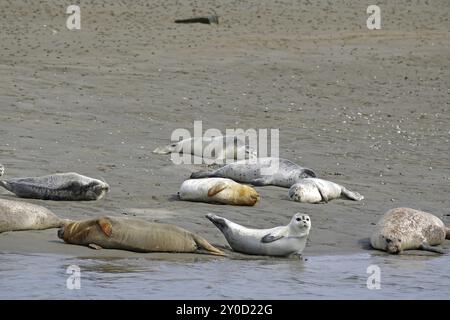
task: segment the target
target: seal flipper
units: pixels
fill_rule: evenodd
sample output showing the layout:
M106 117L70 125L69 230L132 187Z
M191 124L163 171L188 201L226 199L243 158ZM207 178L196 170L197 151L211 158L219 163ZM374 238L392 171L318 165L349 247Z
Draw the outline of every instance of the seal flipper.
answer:
M268 234L261 238L261 242L264 243L270 243L278 240L284 238L284 236L282 235L278 235Z
M445 253L443 249L430 246L430 245L425 242L418 248L427 251L433 252L441 254L443 254Z
M207 251L207 253L214 255L221 256L226 256L226 254L222 251L212 245L205 239L197 235L193 234L192 235L193 239L196 243L199 248L199 249L203 249Z
M257 178L259 179L254 179L250 181L250 185L251 184L255 186L266 186L267 184L266 180L263 178Z
M301 175L303 179L304 178L310 178L308 177L316 178L317 176L317 175L313 170L306 168L304 168Z
M344 187L342 187L341 194L342 195L351 200L358 201L360 201L364 199L364 196L356 192L351 191L347 189Z
M329 200L327 196L326 195L326 191L322 189L322 187L318 184L316 183L315 185L317 189L321 196L322 200L326 203L328 203Z
M95 250L99 250L104 249L100 246L95 244L89 244L88 247Z
M217 228L223 232L226 228L228 228L227 224L224 218L218 216L210 213L205 216L205 217L211 221Z
M216 185L208 190L208 197L211 197L217 194L227 188L227 185L223 183L220 183Z
M101 218L97 220L97 223L106 236L110 237L112 233L112 226L111 222L108 218L104 217L106 218Z
M215 173L214 172L210 172L200 171L199 172L195 172L191 174L190 179L197 179L202 178L215 177Z

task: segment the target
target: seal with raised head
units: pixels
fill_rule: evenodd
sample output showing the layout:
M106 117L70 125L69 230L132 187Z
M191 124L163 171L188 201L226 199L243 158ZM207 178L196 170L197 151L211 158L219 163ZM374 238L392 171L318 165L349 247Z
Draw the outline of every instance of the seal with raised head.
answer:
M219 216L211 214L205 216L222 232L232 249L238 252L253 255L284 256L289 256L295 254L300 256L305 247L311 226L310 216L298 213L293 216L288 226L280 226L269 229L252 229L245 227Z
M202 252L214 255L225 255L222 251L216 248L203 238L195 234L174 225L159 223L153 223L138 219L119 217L102 217L70 223L58 231L58 237L62 239L67 243L86 246L96 249L115 249L139 252L170 252L187 253Z
M318 178L306 178L300 180L289 189L288 195L291 200L303 203L314 203L327 202L330 200L340 198L348 199L356 201L360 201L364 199L362 195L356 192L351 191L336 183Z
M259 199L259 195L254 188L236 182L230 179L222 178L205 178L201 179L192 179L184 181L181 186L178 194L181 200L213 203L217 203L235 205L254 206Z
M238 136L231 136L200 137L185 139L180 141L163 147L159 147L152 151L153 153L160 154L168 154L172 153L189 154L202 158L213 159L213 163L219 163L229 159L237 160L246 159L252 159L256 158L256 151L246 145L245 138Z
M109 190L109 185L101 180L91 178L75 173L62 173L38 177L16 178L5 180L0 180L0 185L17 196L23 198L29 198L45 200L80 201L87 200L97 200L103 198Z
M241 160L224 166L212 172L205 172L203 171L192 173L190 178L194 179L210 177L217 177L228 178L238 182L249 183L256 186L272 185L289 188L301 179L309 177L316 177L315 172L310 169L302 167L287 159L268 157L251 160Z
M67 220L61 219L52 212L46 208L38 205L24 202L0 199L0 232L31 230L40 230L52 228L59 228L70 222Z
M387 211L378 222L372 235L370 240L373 248L385 251L392 254L399 254L406 250L424 250L439 253L444 253L441 248L432 247L443 243L446 239L450 239L450 231L439 218L429 213L409 208L397 208Z

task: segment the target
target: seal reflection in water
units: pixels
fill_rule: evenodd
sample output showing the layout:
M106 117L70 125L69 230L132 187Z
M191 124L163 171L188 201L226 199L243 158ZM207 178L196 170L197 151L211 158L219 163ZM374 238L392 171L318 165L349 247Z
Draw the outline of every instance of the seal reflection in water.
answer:
M385 251L392 254L399 254L406 250L424 250L439 253L444 253L442 249L431 246L442 244L446 239L450 239L450 231L439 218L429 213L408 208L395 208L385 213L378 222L371 237L371 244L373 248Z
M250 229L219 216L211 214L205 216L222 232L232 249L242 253L254 255L283 256L289 256L294 254L301 255L305 247L311 226L310 216L297 213L292 218L290 222L287 226L280 226L269 229Z
M23 198L29 198L45 200L80 201L87 200L97 200L103 198L109 190L109 185L103 181L84 176L76 173L62 173L38 177L16 178L5 180L0 180L0 185L17 196Z
M222 251L214 247L203 238L177 226L159 223L153 223L137 219L118 217L103 217L99 218L75 222L69 224L58 231L58 237L62 239L67 243L88 246L95 249L117 249L138 252L167 252L192 253L196 252L222 256L225 255Z
M203 179L191 179L183 182L178 193L181 200L205 202L210 203L215 203L251 206L255 205L259 199L259 195L256 190L249 186L240 184L230 179L220 178L205 178Z

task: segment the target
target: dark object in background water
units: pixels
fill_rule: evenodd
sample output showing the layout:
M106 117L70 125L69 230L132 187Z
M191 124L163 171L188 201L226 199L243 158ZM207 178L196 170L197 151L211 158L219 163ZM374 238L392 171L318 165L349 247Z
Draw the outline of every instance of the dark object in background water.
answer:
M185 19L179 19L175 20L175 23L195 23L210 24L214 24L212 23L218 24L218 16L216 15L209 15L211 16L203 17L197 17Z

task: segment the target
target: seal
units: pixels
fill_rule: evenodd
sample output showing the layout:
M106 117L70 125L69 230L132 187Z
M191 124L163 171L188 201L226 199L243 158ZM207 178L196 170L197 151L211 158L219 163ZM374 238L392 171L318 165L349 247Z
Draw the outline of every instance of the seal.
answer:
M235 205L252 206L256 204L259 199L259 194L250 186L240 184L230 179L222 178L204 178L202 179L192 179L184 181L181 186L178 194L181 200L213 203L217 203Z
M97 200L103 198L109 190L109 185L102 181L84 176L76 173L63 173L37 177L17 178L5 180L0 180L0 185L17 196L23 198L29 198L47 200L78 201L87 200Z
M228 159L236 160L247 159L252 159L256 158L256 151L245 144L245 137L235 136L218 136L216 137L205 137L185 139L175 143L163 147L159 147L152 151L157 154L184 153L203 158L214 159L214 163L220 163Z
M307 238L311 227L311 222L309 216L298 213L293 216L288 226L280 226L269 229L250 229L235 223L217 215L207 214L206 217L222 232L232 249L239 252L252 255L284 256L297 255L301 255L306 245Z
M0 233L10 231L36 230L40 230L52 228L58 228L66 225L70 221L61 219L52 212L46 208L41 206L24 202L15 201L0 199Z
M445 253L439 248L432 247L443 243L445 239L450 239L450 231L439 218L429 213L409 208L396 208L388 211L384 214L378 222L372 235L370 240L373 248L385 251L392 254L399 254L406 250L424 250L439 253Z
M287 159L268 157L252 160L241 160L224 166L212 172L205 172L203 171L192 173L190 178L193 179L211 177L220 177L232 179L238 182L249 183L256 186L261 186L272 185L289 188L301 179L309 177L316 177L315 172L310 169L302 167Z
M336 183L318 178L305 178L293 185L289 190L288 195L291 200L303 203L314 203L327 202L330 200L340 198L348 199L356 201L361 201L365 197L356 192L351 191Z
M225 255L222 251L216 248L203 238L177 226L173 225L158 223L152 223L138 219L122 217L110 217L109 216L69 223L58 231L58 237L62 239L67 243L88 246L95 249L117 249L138 252L184 252L188 253L201 252L221 256Z

